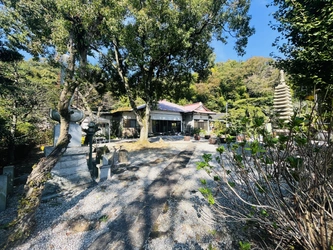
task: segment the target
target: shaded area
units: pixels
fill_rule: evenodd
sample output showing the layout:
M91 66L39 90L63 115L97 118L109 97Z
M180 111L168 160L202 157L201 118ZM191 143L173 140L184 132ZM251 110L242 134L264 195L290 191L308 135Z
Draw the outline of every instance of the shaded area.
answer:
M176 172L177 169L185 167L189 161L193 153L194 147L191 147L190 149L180 152L164 170L159 175L144 191L142 196L141 196L126 206L117 219L108 224L108 231L100 235L96 239L87 249L138 249L143 248L145 243L149 238L149 236L154 237L151 233L154 222L163 211L164 206L176 185L181 174Z

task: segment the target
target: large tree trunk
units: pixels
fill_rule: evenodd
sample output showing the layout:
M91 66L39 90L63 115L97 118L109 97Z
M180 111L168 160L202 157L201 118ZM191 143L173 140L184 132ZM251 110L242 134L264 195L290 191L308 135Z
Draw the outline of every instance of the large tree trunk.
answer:
M15 113L16 106L16 102L14 100L13 107L12 106L14 113L12 116L12 118L10 130L10 135L8 143L8 158L10 163L14 163L15 159L15 149L16 145L15 140L15 136L17 124L17 117Z
M29 235L35 224L35 212L40 203L42 192L46 182L51 177L50 172L65 151L70 141L71 137L68 133L69 130L70 114L69 108L71 96L72 96L76 87L74 83L65 83L61 93L58 105L58 111L60 115L60 134L56 146L49 156L43 159L35 166L33 168L27 180L25 187L25 197L21 199L19 206L17 219L14 221L11 233L4 248L11 248L23 242Z
M141 115L136 105L133 93L129 84L128 79L129 78L125 77L125 73L123 69L122 64L120 61L120 54L118 50L118 44L116 40L113 41L113 42L115 50L114 51L115 55L116 65L112 65L117 71L119 75L122 80L122 82L126 91L127 96L129 99L130 104L135 114L140 127L140 140L141 142L148 141L149 124L150 120L150 102L146 100L146 109L143 115Z
M77 51L74 47L75 29L73 29L70 35L70 39L68 43L68 47L69 57L67 61L66 77L60 96L58 106L58 111L60 115L60 132L57 144L53 151L45 158L42 159L33 169L27 180L25 187L25 196L21 201L19 206L17 219L13 223L12 231L4 248L10 248L23 242L29 235L35 223L35 212L40 203L42 192L45 186L46 181L51 177L50 173L53 168L66 150L71 138L69 133L70 113L70 102L76 88L78 87L79 83L74 77L76 69L79 73L79 79L84 76L88 46L84 46ZM78 69L75 68L75 59L77 55L80 55L80 64Z
M25 187L25 196L21 199L18 210L18 214L17 219L13 222L13 226L11 230L10 235L4 248L5 249L11 249L16 246L22 243L29 235L35 224L35 212L40 203L42 192L44 188L46 182L50 177L50 170L54 167L58 160L64 153L70 140L70 134L64 140L58 141L57 145L48 157L42 159L38 164L34 166L32 171L27 180Z

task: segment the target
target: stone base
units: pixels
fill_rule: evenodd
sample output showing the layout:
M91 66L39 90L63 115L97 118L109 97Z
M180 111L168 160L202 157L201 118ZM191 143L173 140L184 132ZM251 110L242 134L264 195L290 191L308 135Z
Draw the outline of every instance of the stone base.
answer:
M87 163L87 155L89 151L89 147L79 147L77 148L68 148L62 157L57 163L51 172L52 179L50 179L46 184L42 196L42 200L50 199L58 196L64 194L71 192L75 189L84 189L93 183L93 180L89 171ZM45 148L45 155L49 154L53 148Z
M97 178L94 180L97 182L105 181L106 180L110 178L111 178L111 165L105 165L97 164Z

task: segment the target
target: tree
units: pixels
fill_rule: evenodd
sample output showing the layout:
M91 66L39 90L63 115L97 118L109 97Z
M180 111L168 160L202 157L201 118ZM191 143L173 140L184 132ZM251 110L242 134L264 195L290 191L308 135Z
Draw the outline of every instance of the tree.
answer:
M192 84L196 94L191 97L192 101L202 101L210 109L219 112L225 112L228 101L228 114L237 119L240 120L245 114L246 109L258 110L259 113L262 113L260 109L264 109L268 106L272 106L272 100L274 92L274 87L277 83L279 73L278 69L274 67L274 60L271 58L253 57L245 61L238 62L233 60L229 60L225 62L216 63L214 67L210 69L211 73L207 80Z
M247 93L248 91L250 97L256 97L273 96L274 92L274 88L277 83L277 79L279 78L279 71L274 65L274 61L272 58L256 57L252 57L244 62L242 66L244 69L245 78L244 81L247 88Z
M2 64L6 63L19 61L23 59L23 56L16 51L10 48L8 48L7 44L2 41L0 41L0 98L2 98L4 94L8 92L9 91L13 91L14 87L13 85L13 81L6 77L1 66ZM4 118L1 114L3 111L1 107L0 112L0 144L2 147L6 143L6 139L10 136L10 131L7 125L7 119ZM1 28L0 30L0 37L2 40L3 36L3 32ZM7 155L5 158L4 155L2 161L7 162Z
M12 62L19 61L23 59L23 56L15 50L8 48L8 46L2 41L0 41L0 62ZM0 95L1 95L7 90L12 88L11 84L13 83L11 80L4 76L2 69L0 72ZM2 31L0 28L0 38L2 38Z
M15 224L14 232L8 242L18 243L20 238L27 236L34 223L34 212L39 203L44 184L49 177L49 173L67 146L70 140L68 132L69 128L71 99L75 90L87 76L87 61L88 55L93 55L93 51L99 51L103 44L106 35L114 34L115 23L123 21L122 17L124 16L122 2L109 0L83 1L76 0L72 1L63 0L37 1L28 0L20 1L2 0L0 4L1 11L0 22L7 39L13 46L27 51L35 57L43 56L62 67L65 75L57 107L60 115L60 133L56 147L51 154L34 168L27 181L25 198L20 202L23 204L19 211L18 218Z
M307 0L297 1L288 1L274 0L272 4L278 7L278 9L273 16L279 22L271 26L282 34L277 38L275 46L284 54L285 58L277 58L278 66L283 69L290 75L295 93L303 99L309 95L317 95L323 104L323 110L332 110L332 97L333 90L332 86L333 76L333 32L332 34L333 23L332 14L333 16L332 2L321 0L311 1Z
M107 45L108 55L102 62L108 70L111 77L119 84L117 89L128 96L141 128L140 140L146 140L148 136L148 127L151 107L159 100L171 93L181 91L191 81L193 72L198 72L199 80L207 77L212 60L212 49L209 45L214 35L221 42L226 42L228 35L234 36L237 40L235 48L240 55L244 54L244 48L247 43L247 38L255 32L249 25L250 18L247 14L249 7L249 1L227 1L201 0L171 1L161 0L159 1L128 1L125 21L119 24L117 35L113 37ZM145 101L145 112L140 113L134 101L138 95Z
M44 63L29 61L20 61L18 62L12 62L0 63L0 69L6 81L4 82L7 87L0 96L1 109L0 110L0 116L5 121L4 126L6 133L1 138L3 146L8 147L8 162L13 164L16 145L20 144L37 142L37 135L46 129L47 123L48 110L51 106L54 99L55 85L58 71Z
M58 108L61 118L61 126L59 140L59 144L68 137L69 113L70 100L75 90L87 76L87 61L88 55L93 55L92 52L97 51L101 48L105 34L110 32L115 25L113 24L118 21L117 17L122 16L121 11L121 6L112 1L100 1L88 2L60 0L61 1L3 1L1 22L6 32L7 38L14 46L26 50L34 56L47 56L51 61L56 62L62 60L60 63L65 70L66 76L59 99Z

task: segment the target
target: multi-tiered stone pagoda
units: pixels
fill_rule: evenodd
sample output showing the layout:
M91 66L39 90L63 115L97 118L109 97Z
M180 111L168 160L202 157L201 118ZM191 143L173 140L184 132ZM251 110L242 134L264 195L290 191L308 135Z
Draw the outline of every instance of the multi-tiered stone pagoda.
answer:
M284 73L282 69L280 72L280 84L275 88L274 97L274 110L277 118L281 120L289 120L293 114L293 108L292 104L290 88L286 85L284 77Z

